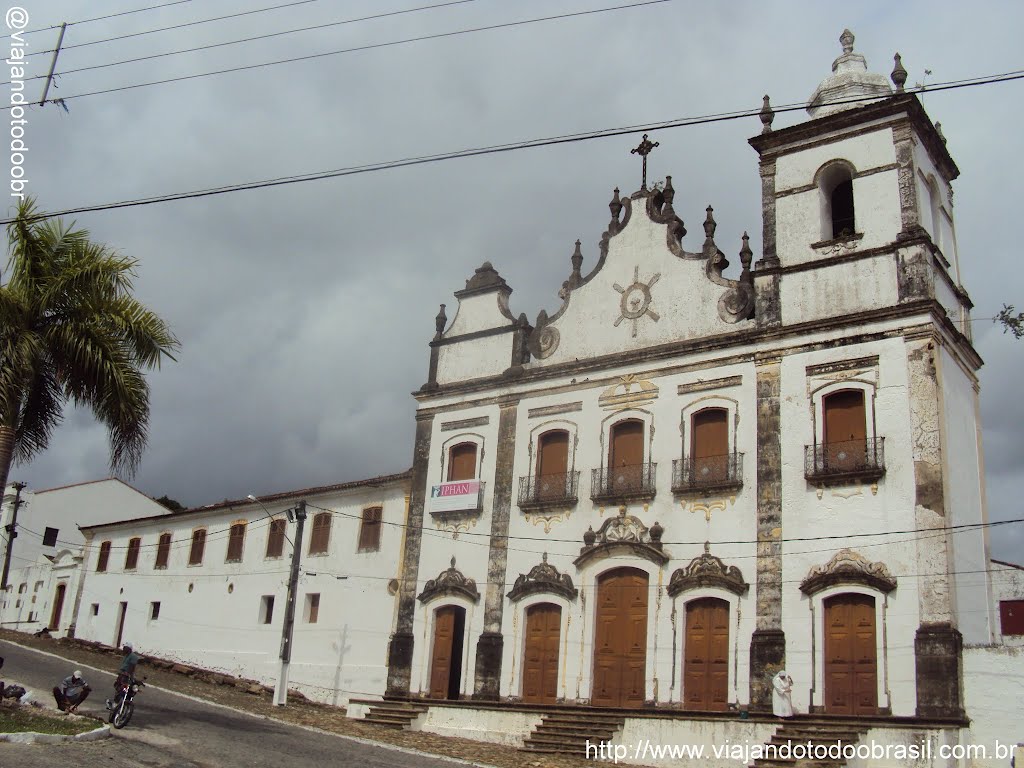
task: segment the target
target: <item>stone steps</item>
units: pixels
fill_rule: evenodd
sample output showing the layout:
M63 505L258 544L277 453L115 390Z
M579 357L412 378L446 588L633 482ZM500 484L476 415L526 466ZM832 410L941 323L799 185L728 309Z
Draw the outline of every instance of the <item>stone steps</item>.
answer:
M523 751L535 753L585 755L588 743L593 747L601 743L610 741L625 723L625 717L605 714L560 712L546 715L524 742Z
M364 721L383 727L398 730L405 730L417 718L428 710L426 706L411 704L407 702L389 702L385 701L371 707L364 717Z
M867 733L868 727L862 723L838 720L802 720L794 722L786 722L778 728L766 744L778 747L788 744L796 745L822 745L827 746L857 744L862 736ZM772 757L759 759L754 761L755 768L844 768L847 762L843 759L790 758Z

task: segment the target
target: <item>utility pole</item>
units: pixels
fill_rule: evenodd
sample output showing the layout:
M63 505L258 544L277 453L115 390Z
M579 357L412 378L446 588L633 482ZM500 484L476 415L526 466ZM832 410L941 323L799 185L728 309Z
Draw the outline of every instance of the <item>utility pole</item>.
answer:
M2 578L0 578L0 590L6 590L11 561L13 552L13 541L18 535L16 530L18 509L22 503L20 496L22 490L26 487L26 483L20 483L16 482L12 484L16 491L10 523L5 526L5 530L7 534L7 541L2 574Z
M290 663L294 624L296 595L300 570L300 563L304 524L306 517L306 501L298 501L294 513L297 525L295 539L293 546L291 568L287 595L280 654L281 666L275 690L274 702L275 706L283 706L287 703L288 680L288 672Z

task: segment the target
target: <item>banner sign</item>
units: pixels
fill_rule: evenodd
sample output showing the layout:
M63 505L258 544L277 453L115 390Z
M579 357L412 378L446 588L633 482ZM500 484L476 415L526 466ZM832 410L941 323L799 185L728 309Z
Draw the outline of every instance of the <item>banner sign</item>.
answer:
M443 512L476 509L479 505L479 499L481 483L477 480L448 482L432 486L430 495L429 512Z

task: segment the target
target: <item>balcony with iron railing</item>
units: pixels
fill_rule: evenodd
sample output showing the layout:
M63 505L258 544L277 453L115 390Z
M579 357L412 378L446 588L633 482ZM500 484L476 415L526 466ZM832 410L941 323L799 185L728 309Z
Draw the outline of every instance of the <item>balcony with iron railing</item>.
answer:
M518 506L524 510L530 510L554 507L562 507L574 505L578 502L578 487L580 471L573 471L567 473L555 474L520 476L519 484Z
M809 482L835 484L855 481L875 482L885 474L884 448L884 437L871 438L805 446L805 477Z
M593 501L605 504L620 503L630 501L650 501L655 497L656 491L655 480L657 463L645 463L608 468L604 467L592 470L591 497Z
M690 457L673 460L672 491L677 494L722 492L741 489L743 482L743 453L734 453L700 458Z

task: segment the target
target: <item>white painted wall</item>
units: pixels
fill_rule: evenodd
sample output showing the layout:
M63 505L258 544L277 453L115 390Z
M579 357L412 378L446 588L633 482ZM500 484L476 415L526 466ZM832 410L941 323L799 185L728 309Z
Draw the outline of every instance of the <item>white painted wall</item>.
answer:
M291 551L287 540L282 558L266 558L269 518L259 505L243 502L91 530L77 631L78 638L114 644L121 603L127 604L123 638L135 642L136 651L270 683L276 681ZM300 496L308 502L297 603L290 685L318 700L341 704L351 696L380 696L385 689L387 643L392 628L394 601L388 582L396 577L405 515L406 482L403 478L378 487L359 487L322 493L307 492ZM384 507L380 551L357 552L361 510L374 506ZM313 518L323 508L333 511L328 554L309 555ZM225 562L229 526L240 520L248 521L242 562ZM192 531L199 526L208 529L202 565L188 565ZM167 569L154 569L159 535L169 531L173 540ZM124 571L124 557L129 538L143 539L137 570ZM107 572L96 572L100 542L113 543ZM305 608L308 594L320 594L318 622L310 624ZM271 624L260 623L261 598L271 594L275 599ZM278 518L301 497L296 495L267 505ZM159 618L151 619L152 603L160 602ZM294 540L296 526L289 523L286 534Z
M1024 741L1024 727L1021 716L1024 706L1024 647L964 647L963 658L963 682L965 707L971 719L971 725L964 737L967 743L986 746L989 759L968 762L969 767L1004 768L1009 765L1009 754L997 760L994 754L996 743L1003 745L1015 745Z
M992 601L993 619L997 639L1001 644L1024 647L1024 635L1009 635L1003 634L1000 618L1000 602L1004 600L1024 600L1024 566L1016 566L990 561L989 565L993 597Z

